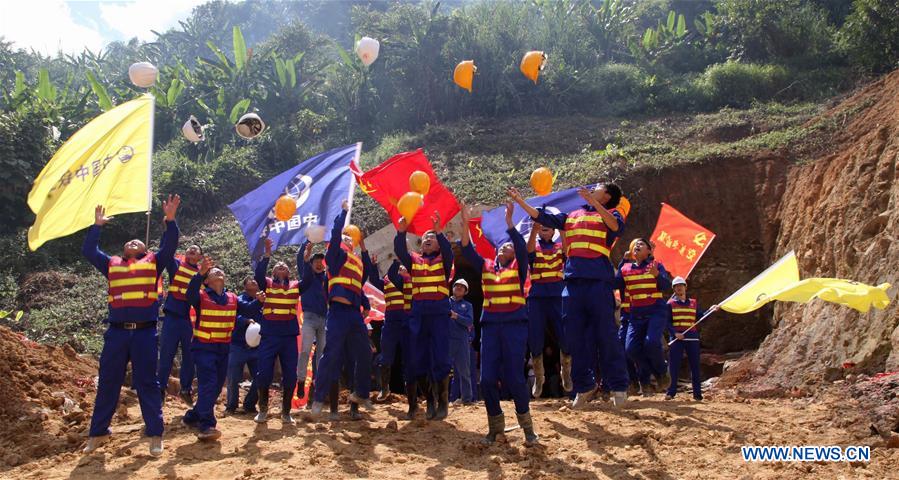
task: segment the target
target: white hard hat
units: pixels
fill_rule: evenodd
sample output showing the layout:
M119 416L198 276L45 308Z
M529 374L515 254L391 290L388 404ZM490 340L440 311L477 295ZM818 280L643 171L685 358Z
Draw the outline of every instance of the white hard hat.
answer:
M685 285L687 284L686 280L682 277L678 276L674 278L672 282L672 286L681 285Z
M191 115L182 127L182 133L187 140L194 143L197 143L204 140L203 128L195 116Z
M461 285L465 287L467 291L468 289L469 291L469 286L468 282L464 279L458 279L455 283L454 281L454 286L457 285Z
M129 78L135 86L142 88L148 88L154 85L157 79L158 73L158 69L152 64L148 62L138 62L131 65L128 70Z
M325 226L315 224L307 226L306 231L306 237L311 243L315 244L320 243L324 241L325 231Z
M249 140L254 138L261 134L265 129L265 124L257 113L247 113L240 118L235 126L236 131L239 136L245 139Z
M254 323L249 325L246 332L245 337L246 342L249 347L254 348L260 344L261 338L260 332L261 328L260 324Z

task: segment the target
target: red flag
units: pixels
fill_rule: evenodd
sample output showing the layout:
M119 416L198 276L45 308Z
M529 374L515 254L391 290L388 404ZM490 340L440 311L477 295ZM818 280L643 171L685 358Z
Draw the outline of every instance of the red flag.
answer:
M494 259L496 256L496 249L485 236L481 226L481 217L477 217L469 219L469 227L471 240L478 254L487 259Z
M714 233L693 221L669 205L662 203L660 215L651 239L655 246L653 253L655 258L661 261L672 275L686 278L690 273L715 237Z
M424 204L413 219L408 229L410 233L421 235L432 227L431 217L435 211L440 212L441 228L460 211L456 198L439 180L433 170L429 161L421 149L411 152L405 152L394 156L367 172L361 173L357 166L351 166L351 170L356 174L358 183L361 189L379 203L387 212L396 227L400 216L396 203L401 196L409 191L409 177L416 169L425 172L430 178L430 189L424 199Z

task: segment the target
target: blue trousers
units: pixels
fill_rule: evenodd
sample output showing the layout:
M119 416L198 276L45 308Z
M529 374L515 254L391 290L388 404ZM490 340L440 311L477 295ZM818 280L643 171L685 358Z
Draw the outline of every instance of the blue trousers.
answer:
M700 364L700 343L697 336L692 337L688 335L684 341L678 340L671 345L669 351L669 372L672 381L668 389L667 394L671 396L675 396L677 392L677 382L680 366L683 356L684 351L686 351L688 361L691 373L693 396L696 399L702 399Z
M528 345L532 356L543 355L545 343L545 331L548 325L552 329L559 343L559 348L562 353L569 354L565 344L565 339L562 321L562 297L528 297L527 302L529 321L529 328Z
M650 309L649 311L639 312L632 312L629 321L629 327L627 333L625 349L629 358L637 364L640 384L648 384L653 374L659 379L667 372L661 343L663 331L666 329L667 317L663 309Z
M468 403L472 402L474 398L472 394L473 390L472 386L471 355L472 350L468 338L453 338L449 340L449 347L450 355L452 360L454 376L452 381L454 386L459 390L463 402Z
M495 416L503 413L500 404L500 389L499 384L501 380L504 390L508 389L515 404L516 413L520 414L529 413L530 394L524 369L524 363L527 347L528 325L525 321L510 322L481 323L481 387L488 415Z
M629 313L622 313L620 325L618 331L618 340L622 348L625 349L626 345L627 332L629 327ZM637 383L639 380L637 366L633 360L626 356L626 363L629 380L632 383Z
M137 330L127 330L109 327L104 334L104 343L99 362L99 378L94 410L92 416L89 436L96 437L110 434L109 426L118 404L121 388L124 382L128 362L132 364L132 384L136 389L147 436L161 436L164 429L163 425L162 404L156 373L158 354L158 337L156 328L148 328Z
M411 371L415 379L428 375L433 382L439 382L448 376L451 368L448 337L451 320L449 314L448 300L440 301L414 301L409 319L409 326L411 349Z
M409 372L409 347L408 343L409 339L409 327L407 315L401 311L390 311L385 314L384 326L381 331L380 348L380 366L392 366L395 362L398 348L404 357L402 359L405 370Z
M255 410L258 398L256 378L257 367L257 349L245 347L237 344L232 344L230 349L228 361L227 386L226 409L231 410L236 410L239 400L239 385L243 378L244 368L246 366L252 380L252 384L244 400L244 409L248 411Z
M627 370L624 352L617 338L617 329L614 316L615 302L611 283L587 279L573 279L568 281L563 294L563 320L566 344L572 358L572 380L574 393L584 393L596 388L596 373L594 367L598 358L604 377L608 379L609 386L612 391L626 391L628 384Z
M227 375L230 343L210 344L194 346L193 350L198 379L198 395L194 406L184 414L184 422L194 426L202 430L213 428L217 425L214 412L214 407L223 387Z
M478 399L478 379L477 358L478 352L472 348L470 343L468 347L469 355L469 365L471 392L471 398L473 402ZM462 397L461 393L460 380L455 378L451 383L450 388L450 400L453 401Z
M278 336L274 335L263 335L258 350L258 370L256 374L256 381L259 388L269 388L273 380L275 356L278 358L282 373L282 388L295 388L297 379L296 373L298 358L298 352L297 339L295 335Z
M182 391L191 392L195 369L191 349L191 342L193 334L193 328L189 318L181 317L166 311L161 331L159 350L158 381L161 388L166 389L172 369L174 359L180 347L181 355L181 366L179 375Z
M368 398L370 393L372 357L366 327L359 308L341 303L332 302L329 309L326 328L326 343L320 362L319 369L314 378L315 385L314 402L324 402L334 382L338 381L342 368L349 359L353 362L354 377L352 383L355 394L363 399Z

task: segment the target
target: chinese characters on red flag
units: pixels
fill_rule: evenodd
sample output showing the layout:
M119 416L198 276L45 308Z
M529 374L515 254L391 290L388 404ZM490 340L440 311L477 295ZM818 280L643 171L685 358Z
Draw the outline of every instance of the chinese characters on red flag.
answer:
M715 237L714 233L693 221L669 205L662 203L660 215L655 229L650 240L654 243L654 257L663 263L672 276L681 276L685 278L689 275L707 248Z

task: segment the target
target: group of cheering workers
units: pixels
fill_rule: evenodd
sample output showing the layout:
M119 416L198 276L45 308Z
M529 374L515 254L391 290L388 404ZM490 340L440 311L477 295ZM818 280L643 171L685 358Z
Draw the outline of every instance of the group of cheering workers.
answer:
M181 420L206 442L220 438L214 408L225 382L229 381L225 412L235 413L245 365L253 379L243 407L261 423L267 422L276 357L281 369L282 422L295 423L290 413L294 392L303 396L307 364L315 344L317 365L309 406L313 416L321 415L327 400L336 414L339 377L345 376L352 417L359 418L359 408L371 410L372 352L365 316L370 307L362 286L368 281L385 294L385 317L380 340L380 400L389 394L390 369L401 352L409 421L417 416L419 395L425 396L427 420L447 418L450 371L465 381L467 362L454 361L470 353L450 339L471 328L473 307L464 299L469 285L462 279L452 282L454 255L437 213L432 217L433 228L422 235L418 252L408 249L405 220L400 218L393 247L397 258L383 277L364 246L345 232L347 204L334 221L330 239L323 256L307 242L297 253L298 279L293 279L288 264L278 261L269 269L273 243L266 239L265 254L239 296L225 288L226 274L195 244L176 259L179 232L175 219L180 200L176 194L163 202L165 230L156 253L138 239L125 242L121 256L110 256L99 249L100 228L110 220L102 206L95 208L95 224L87 231L82 254L108 278L108 326L100 359L98 389L85 453L91 453L107 441L129 361L153 457L163 454L163 407L175 352L181 347L180 398L190 406ZM508 242L500 245L495 258L483 258L475 249L468 230L470 211L462 204L462 232L459 245L464 258L478 270L484 298L480 323L480 388L488 418L488 432L482 442L490 444L505 432L505 418L500 405L501 390L511 396L526 445L538 443L529 409L530 396L540 397L545 379L543 364L544 332L550 328L559 340L562 388L573 397L573 408L583 408L600 393L618 407L626 402L631 381L648 396L656 386L668 384L666 399L675 398L679 365L685 352L690 364L694 399L701 400L698 331L693 325L701 314L697 301L687 296L683 278L672 280L662 264L653 258L649 240L635 239L617 269L610 261L610 249L624 229L624 218L617 209L622 190L611 182L578 191L586 204L568 213L554 213L529 205L515 188L509 188L506 215ZM527 241L515 228L511 216L516 202L535 222ZM169 274L162 329L158 334L159 279L165 269ZM260 324L261 343L255 348L246 343L246 330L254 323ZM303 343L298 349L297 303L302 294ZM661 341L666 329L673 340L667 368ZM535 379L529 387L524 364L529 351ZM461 385L462 399L469 401L470 383ZM194 400L191 386L196 373L198 394ZM662 292L672 287L675 295L666 300Z

